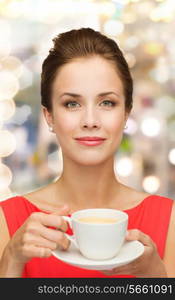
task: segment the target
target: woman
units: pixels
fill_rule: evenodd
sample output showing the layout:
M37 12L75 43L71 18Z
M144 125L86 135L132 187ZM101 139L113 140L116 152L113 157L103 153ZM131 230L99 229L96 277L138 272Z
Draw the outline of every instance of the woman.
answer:
M120 144L127 119L132 107L132 92L133 88L132 79L126 62L120 50L114 41L88 27L63 33L54 39L54 44L43 64L41 83L41 95L44 115L50 130L55 134L62 149L63 159L63 171L61 177L56 181L36 191L1 202L0 224L1 232L0 247L1 251L0 272L1 277L104 277L108 276L119 277L123 276L146 277L175 277L175 262L174 258L175 246L175 210L173 200L163 197L139 192L120 183L115 176L113 165L115 153ZM58 260L51 255L51 251L59 247L66 251L69 246L69 242L64 233L69 227L61 216L70 214L76 210L96 207L102 207L123 210L129 214L129 230L126 239L131 240L139 240L145 246L143 255L127 265L103 272L87 270L71 266Z

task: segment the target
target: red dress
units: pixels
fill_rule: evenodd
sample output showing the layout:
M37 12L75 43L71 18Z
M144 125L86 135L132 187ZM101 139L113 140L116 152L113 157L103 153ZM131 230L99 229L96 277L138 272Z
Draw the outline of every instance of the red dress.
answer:
M154 195L150 195L143 200L140 204L133 208L125 210L129 217L128 229L138 229L150 236L157 246L158 252L161 258L163 258L165 245L167 234L171 213L173 201L172 199ZM72 266L59 260L53 256L46 258L32 258L25 266L22 277L43 278L57 278L76 277L78 278L82 277L87 278L98 277L109 277L98 271L81 269L81 268ZM2 207L7 223L11 238L16 231L30 215L31 213L40 211L39 209L25 198L21 196L17 196L0 202L0 206ZM112 277L134 277L127 275L123 275L121 276L109 276ZM70 228L67 232L70 233Z

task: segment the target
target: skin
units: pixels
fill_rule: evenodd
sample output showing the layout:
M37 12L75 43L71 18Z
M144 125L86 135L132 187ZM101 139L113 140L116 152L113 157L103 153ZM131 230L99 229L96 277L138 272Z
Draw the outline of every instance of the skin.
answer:
M60 178L47 186L24 196L39 208L51 214L46 214L42 212L33 213L16 232L10 240L7 225L2 210L0 210L0 219L2 231L2 238L0 242L0 277L21 277L23 265L33 257L47 257L51 256L51 251L59 247L64 251L69 247L69 241L64 234L67 229L67 224L62 217L79 209L98 207L114 208L124 210L131 208L139 204L147 195L125 186L118 181L113 170L114 156L121 142L124 127L128 117L128 113L125 108L125 102L122 82L113 65L99 56L88 58L80 58L68 63L60 69L54 81L52 89L52 112L43 107L43 112L48 125L52 127L62 149L64 170ZM142 256L130 264L108 271L102 271L108 275L130 274L139 277L158 277L175 276L175 265L174 261L175 241L173 234L175 229L175 211L174 204L167 239L164 262L160 258L155 245L149 236L138 230L130 230L126 240L138 240L144 244L145 250ZM106 138L105 142L99 146L91 147L80 145L74 138L82 136L98 136ZM81 95L80 97L67 96L59 97L64 93L75 93ZM110 94L102 97L98 94L111 91L118 95ZM48 227L57 227L57 231ZM68 100L74 103L65 104ZM109 101L113 101L114 105Z

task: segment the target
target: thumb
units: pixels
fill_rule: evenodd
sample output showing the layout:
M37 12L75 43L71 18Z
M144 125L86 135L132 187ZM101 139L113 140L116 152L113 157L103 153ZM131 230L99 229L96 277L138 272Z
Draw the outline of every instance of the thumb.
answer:
M64 205L60 206L57 212L55 212L56 215L60 215L61 216L66 215L70 213L70 208L68 204L62 204Z

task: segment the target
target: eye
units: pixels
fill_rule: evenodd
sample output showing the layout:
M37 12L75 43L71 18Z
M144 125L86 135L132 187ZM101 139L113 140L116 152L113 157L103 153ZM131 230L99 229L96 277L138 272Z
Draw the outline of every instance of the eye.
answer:
M75 101L68 101L64 103L64 106L68 108L77 108L78 106L76 105L80 105Z
M101 103L105 105L102 106L107 106L112 107L116 105L117 104L113 101L109 100L105 100Z

